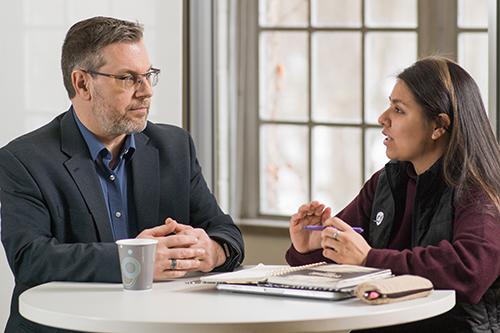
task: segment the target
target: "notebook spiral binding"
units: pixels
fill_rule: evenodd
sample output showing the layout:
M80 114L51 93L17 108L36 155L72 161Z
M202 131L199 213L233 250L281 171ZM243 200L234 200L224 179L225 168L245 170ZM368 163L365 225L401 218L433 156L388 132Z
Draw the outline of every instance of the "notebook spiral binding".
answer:
M316 262L318 263L314 263L305 265L290 267L278 270L270 273L270 276L281 276L290 273L307 269L319 266L324 265L327 263L325 262Z

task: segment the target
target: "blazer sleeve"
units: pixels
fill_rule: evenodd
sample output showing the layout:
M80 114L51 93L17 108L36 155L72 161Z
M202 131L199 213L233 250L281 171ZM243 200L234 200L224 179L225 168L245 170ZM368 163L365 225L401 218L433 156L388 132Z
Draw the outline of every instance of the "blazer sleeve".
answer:
M61 243L54 235L54 230L63 228L59 224L64 223L48 209L46 201L37 183L21 160L5 147L0 152L0 191L1 213L1 238L4 246L8 261L17 282L29 287L50 281L84 281L117 282L121 281L119 263L116 245L112 243L93 242L89 243Z
M194 227L203 228L211 238L220 244L224 250L227 258L225 262L222 266L217 267L214 271L228 271L232 270L243 262L244 256L244 245L243 238L239 229L235 224L230 216L222 212L215 198L208 188L201 171L201 168L197 159L194 144L191 137L189 136L190 159L190 222Z

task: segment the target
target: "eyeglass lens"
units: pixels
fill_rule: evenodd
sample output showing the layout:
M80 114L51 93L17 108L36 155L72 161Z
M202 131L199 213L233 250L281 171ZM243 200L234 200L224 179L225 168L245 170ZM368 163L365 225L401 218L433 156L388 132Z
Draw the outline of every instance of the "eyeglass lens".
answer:
M132 75L128 80L124 80L126 85L133 86L139 86L145 78L151 86L155 86L158 82L158 75L159 73L155 71L152 71L144 74L140 74Z

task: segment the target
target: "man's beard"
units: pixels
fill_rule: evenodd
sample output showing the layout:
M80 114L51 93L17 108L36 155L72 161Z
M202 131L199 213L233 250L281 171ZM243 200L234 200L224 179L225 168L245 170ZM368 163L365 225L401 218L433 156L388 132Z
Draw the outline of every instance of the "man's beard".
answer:
M140 118L127 117L127 112L135 112L133 111L128 111L124 114L113 108L106 103L104 101L101 96L99 96L92 108L92 112L96 118L103 133L108 136L117 136L125 134L126 135L143 132L147 124L147 116L149 112L149 104L146 100L131 107L132 108L143 107L147 109L146 117Z

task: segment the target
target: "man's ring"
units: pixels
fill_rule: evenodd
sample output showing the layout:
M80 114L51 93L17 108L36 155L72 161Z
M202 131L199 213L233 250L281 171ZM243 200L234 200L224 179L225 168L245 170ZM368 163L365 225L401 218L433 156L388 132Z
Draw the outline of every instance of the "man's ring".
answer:
M332 237L334 240L337 240L339 233L338 229L337 231L336 229Z
M175 259L171 259L171 269L174 270L176 269L177 265L177 260Z

